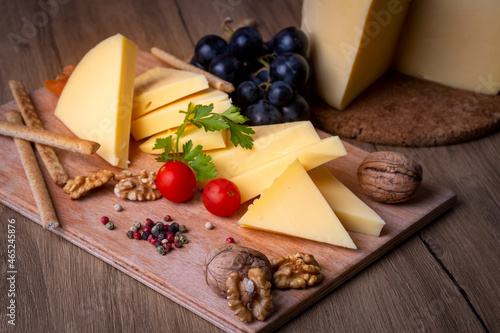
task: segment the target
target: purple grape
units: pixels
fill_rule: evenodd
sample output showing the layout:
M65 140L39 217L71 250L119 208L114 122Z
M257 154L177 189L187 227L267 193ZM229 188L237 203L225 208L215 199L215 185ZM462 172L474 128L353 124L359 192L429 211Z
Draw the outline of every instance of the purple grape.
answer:
M292 122L305 120L309 120L309 105L303 97L297 93L295 93L290 103L282 107L283 121L286 122Z
M283 122L283 118L280 112L271 102L264 100L259 100L259 101L249 106L246 111L245 115L249 120L245 123L251 126L275 124Z

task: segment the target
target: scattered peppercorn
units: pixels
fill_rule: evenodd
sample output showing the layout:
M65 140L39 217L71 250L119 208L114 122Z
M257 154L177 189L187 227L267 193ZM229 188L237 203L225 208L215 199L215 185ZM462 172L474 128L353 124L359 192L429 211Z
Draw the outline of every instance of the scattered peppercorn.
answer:
M117 211L121 211L123 209L121 205L119 204L115 204L114 209Z
M212 223L210 222L206 222L205 227L205 228L209 230L213 228L214 227Z
M143 233L144 232L151 233L151 228L146 226L142 228Z
M150 218L147 218L146 221L146 226L153 227L154 223Z
M156 225L157 229L160 231L164 230L164 224L161 222L157 222Z
M157 238L160 240L162 240L166 238L166 232L162 231L160 232L159 233Z
M161 241L157 240L152 244L156 247L161 246L162 246L162 245Z
M107 224L106 222L106 226L109 230L113 230L115 228L113 222L108 222Z
M150 235L150 233L144 233L143 232L142 237L143 240L147 240Z
M162 241L161 239L162 244L168 243L168 240L167 239L163 239Z
M133 228L136 229L132 231L138 231L141 227L141 223L139 221L135 221L133 225Z
M106 224L109 222L109 218L107 216L103 216L102 218L101 216L101 223L105 225Z
M179 231L183 233L186 233L187 231L187 227L184 225L180 225L179 227Z
M169 243L173 243L174 241L174 237L172 233L168 234L167 232L166 238Z
M134 231L130 230L128 231L127 231L126 235L129 239L133 239L134 233Z
M168 243L163 243L162 245L167 252L171 250L172 248L172 244L167 242Z
M235 243L235 242L234 238L230 237L229 237L226 239L226 243Z
M161 255L165 255L167 253L166 249L162 246L161 245L156 247L156 251Z
M172 219L170 215L166 215L164 218L165 223L166 222L168 222L172 221Z
M137 240L141 239L142 237L141 238L141 233L139 231L135 231L133 234L133 238Z
M152 239L155 237L151 234L149 234L147 238L147 241L151 242L151 238Z
M179 229L179 224L176 222L174 222L170 224L167 230L174 233L178 231Z
M178 242L174 242L174 246L178 248L181 248L182 247L182 243Z

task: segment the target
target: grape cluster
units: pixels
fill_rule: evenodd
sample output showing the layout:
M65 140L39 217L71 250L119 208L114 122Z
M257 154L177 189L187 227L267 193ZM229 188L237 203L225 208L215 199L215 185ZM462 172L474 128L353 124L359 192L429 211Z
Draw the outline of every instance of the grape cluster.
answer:
M208 35L200 39L196 45L194 57L190 60L192 64L232 83L235 87L235 91L231 96L234 103L241 108L242 112L248 119L247 125L264 125L305 120L309 119L309 106L306 100L299 94L299 90L303 87L309 78L310 70L306 55L309 43L308 39L303 31L295 27L288 27L275 34L268 42L264 42L259 31L252 27L243 27L236 30L232 35L229 43L217 35Z

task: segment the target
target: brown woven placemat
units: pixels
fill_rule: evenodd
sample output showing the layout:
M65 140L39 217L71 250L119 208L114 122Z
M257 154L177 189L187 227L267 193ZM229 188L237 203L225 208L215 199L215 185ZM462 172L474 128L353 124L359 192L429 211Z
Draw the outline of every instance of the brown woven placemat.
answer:
M448 145L472 140L493 132L500 128L500 95L487 95L451 88L435 83L414 78L396 73L389 73L377 81L357 98L345 111L339 111L330 107L317 99L310 99L311 105L311 120L315 126L332 134L355 139L359 141L385 145L421 147L425 146Z

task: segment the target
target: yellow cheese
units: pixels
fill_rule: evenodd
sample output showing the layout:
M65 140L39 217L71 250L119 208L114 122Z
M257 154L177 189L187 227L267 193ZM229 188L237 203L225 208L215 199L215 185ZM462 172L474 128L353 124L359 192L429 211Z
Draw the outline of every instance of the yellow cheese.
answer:
M242 203L260 194L273 183L274 179L280 175L287 167L291 163L297 158L306 170L312 169L320 165L347 154L341 140L337 137L330 137L288 153L261 166L257 167L235 177L229 179L237 185L241 195Z
M374 236L379 236L382 229L385 224L382 218L361 200L324 167L319 167L309 171L308 173L312 180L337 216L346 230Z
M148 112L194 93L208 88L208 83L205 76L197 73L168 68L156 67L137 77L135 81L134 102L132 120Z
M221 113L227 110L231 105L231 101L226 93L212 88L210 88L183 98L177 101L161 107L138 118L133 120L131 126L131 133L136 140L140 140L168 129L180 126L184 120L185 114L179 113L180 110L186 111L190 102L194 104L208 105L213 104L213 112L217 113Z
M413 76L437 82L452 87L489 94L497 94L500 90L500 0L417 0L412 2L400 39L395 59L395 66L398 71Z
M304 0L302 15L302 28L311 39L310 57L313 64L317 91L321 98L333 107L342 110L368 86L386 72L391 62L396 45L398 36L409 5L410 0L359 0L355 1L337 0Z
M112 165L124 168L128 167L128 159L130 135L130 125L133 96L135 69L138 47L122 35L118 34L103 41L88 52L76 67L69 79L60 97L54 114L72 131L80 138L95 141L101 145L96 153Z
M349 248L356 250L356 246L336 216L299 161L295 159L263 193L260 198L256 199L239 221L242 226L279 233Z
M204 151L223 148L226 147L225 139L227 134L226 131L207 132L202 128L198 128L192 124L188 124L185 129L184 132L179 141L179 145L181 148L183 144L190 140L191 140L194 146L201 145ZM178 128L173 128L158 134L150 138L139 146L140 150L146 153L155 154L161 154L163 150L153 150L154 145L157 138L163 138L172 135L174 141L176 137L175 132Z
M229 179L254 169L295 150L320 141L320 139L312 124L308 121L304 121L273 125L259 126L252 127L256 133L252 136L254 140L254 145L251 150L240 147L235 147L230 143L226 149L210 152L210 156L218 171L219 177L225 178Z

